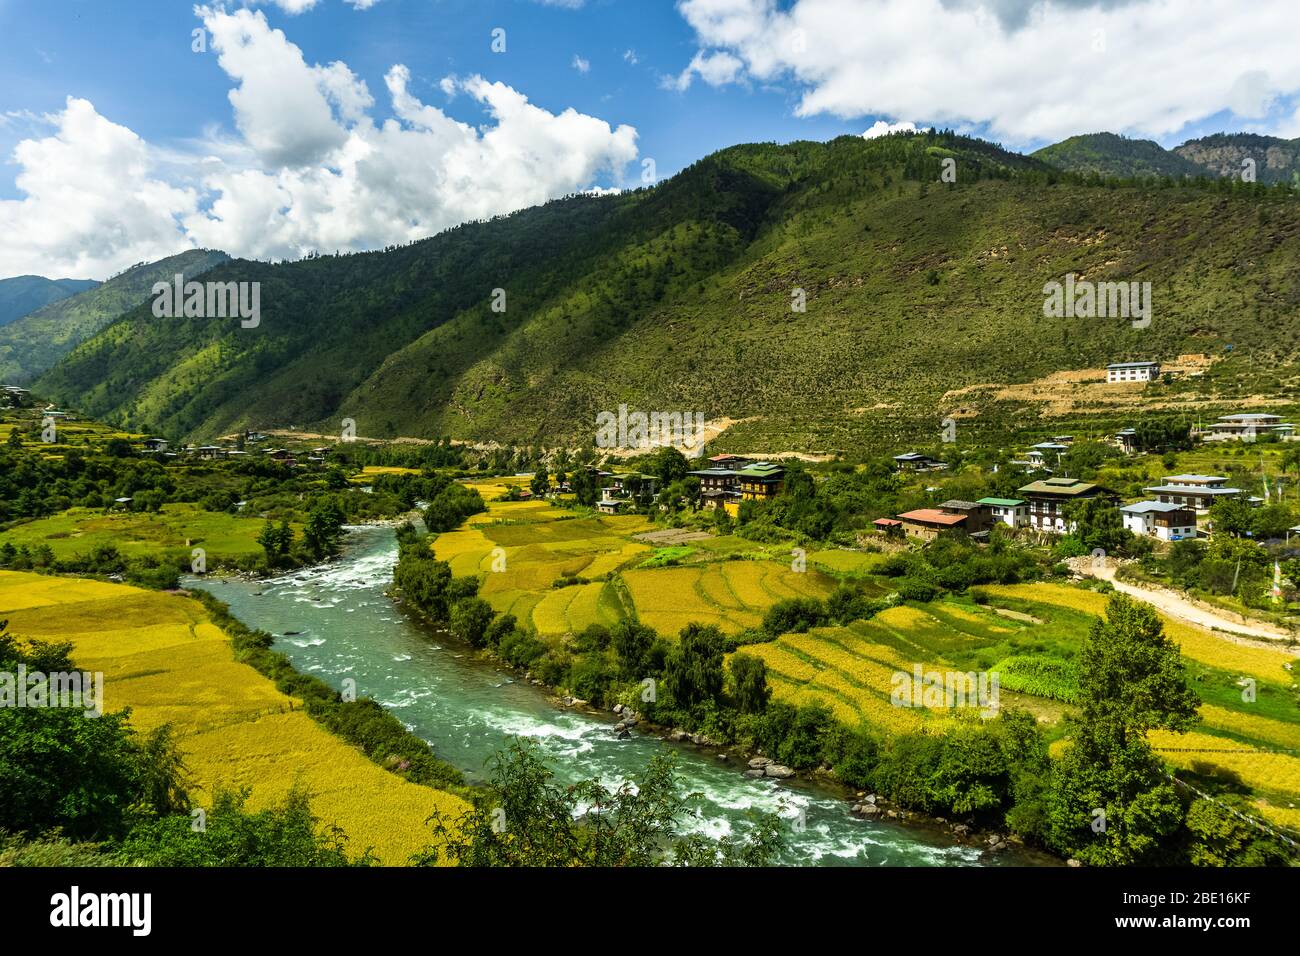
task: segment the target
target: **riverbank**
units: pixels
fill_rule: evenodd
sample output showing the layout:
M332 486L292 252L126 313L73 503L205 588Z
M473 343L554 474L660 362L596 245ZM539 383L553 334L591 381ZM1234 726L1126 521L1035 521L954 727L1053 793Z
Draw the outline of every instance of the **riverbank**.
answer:
M777 813L789 822L789 844L779 862L789 865L999 866L1051 864L1030 850L991 855L978 848L959 844L941 829L895 819L870 820L850 814L845 791L814 780L747 779L736 760L722 761L707 749L638 732L620 740L610 715L567 706L541 687L505 672L444 632L417 620L386 597L397 552L391 530L359 527L351 532L341 560L254 586L241 582L205 582L241 621L276 635L276 645L301 670L338 687L347 679L355 682L357 693L370 696L432 746L439 757L460 768L471 783L482 780L495 755L517 737L533 738L562 784L597 777L613 787L641 772L655 754L670 746L677 757L684 791L697 794L698 817L684 823L689 830L714 837L747 830L751 812Z

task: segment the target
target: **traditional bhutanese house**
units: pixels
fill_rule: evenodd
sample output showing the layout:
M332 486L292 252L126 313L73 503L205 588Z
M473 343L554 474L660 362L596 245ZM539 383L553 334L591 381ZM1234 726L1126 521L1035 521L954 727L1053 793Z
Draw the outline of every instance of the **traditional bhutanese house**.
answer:
M213 460L225 457L225 451L221 446L205 445L197 448L196 453L199 458L207 460Z
M142 443L143 451L150 453L155 453L164 452L167 450L169 443L166 439L158 438L147 438Z
M654 476L633 472L627 473L614 473L609 480L609 488L619 494L631 494L634 487L639 490L654 494L657 482Z
M1013 529L1020 528L1028 523L1028 504L1025 500L991 497L979 499L978 503L988 508L992 523L1002 523Z
M1137 535L1153 537L1166 541L1174 541L1197 537L1196 514L1194 510L1175 504L1156 501L1143 501L1120 508L1125 528Z
M1280 438L1292 436L1295 427L1290 423L1284 423L1279 415L1256 413L1244 413L1219 417L1218 421L1210 425L1210 433L1206 440L1251 439L1267 435L1275 435Z
M1138 449L1138 443L1136 430L1132 428L1126 428L1115 434L1114 443L1120 450L1129 455L1134 454Z
M1035 444L1028 453L1026 458L1029 463L1038 467L1049 467L1058 463L1059 455L1069 451L1070 446L1064 443L1053 441Z
M738 471L723 467L714 467L706 469L688 472L688 475L698 478L700 482L701 498L705 509L712 510L724 505L727 500L740 498L741 494L739 490L740 478Z
M735 472L740 470L752 463L752 459L744 458L739 456L728 454L722 454L713 456L709 459L709 465L711 469L724 469Z
M1149 487L1143 489L1160 502L1192 509L1198 513L1207 513L1215 501L1243 496L1242 489L1226 486L1227 477L1195 474L1165 476L1161 485Z
M902 533L903 523L897 519L885 518L879 518L874 521L873 525L880 534L893 534Z
M1129 362L1127 363L1116 363L1107 366L1107 383L1116 383L1145 382L1153 381L1160 376L1160 365L1156 362Z
M1066 507L1074 502L1101 496L1114 498L1112 493L1098 485L1067 477L1054 477L1030 483L1016 491L1024 498L1028 505L1029 526L1040 531L1055 533L1066 533L1071 527L1065 517Z
M607 514L618 514L623 508L627 506L627 501L622 499L609 499L605 498L597 502L597 509L600 513Z
M968 519L965 514L952 514L931 508L911 511L897 515L906 534L924 541L931 541L945 531L965 530Z
M783 488L784 478L784 467L770 462L757 462L739 471L739 487L743 500L768 500L779 494Z
M942 461L920 453L913 452L894 456L894 460L898 471L926 471L947 469L947 464Z
M968 519L962 527L968 532L973 534L989 530L992 523L992 515L990 509L982 503L954 499L941 503L937 509L947 514L963 515Z

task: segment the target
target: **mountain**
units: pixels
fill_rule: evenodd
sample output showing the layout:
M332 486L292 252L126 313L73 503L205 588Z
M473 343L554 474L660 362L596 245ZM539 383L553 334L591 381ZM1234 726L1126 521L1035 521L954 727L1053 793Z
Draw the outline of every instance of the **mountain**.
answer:
M0 280L0 328L48 304L95 287L99 284L96 280L85 280L65 279L53 280L37 276L27 275Z
M1256 181L1266 184L1300 182L1300 139L1289 140L1257 134L1219 134L1191 140L1175 148L1174 153L1202 168L1212 175L1234 178L1241 176L1244 160L1252 159L1255 165Z
M1083 174L1095 173L1104 177L1131 178L1150 176L1166 176L1175 178L1207 175L1207 171L1199 164L1177 153L1166 150L1154 141L1131 139L1107 132L1076 136L1036 151L1034 157L1058 169Z
M177 272L192 278L228 258L224 253L208 250L191 250L156 262L137 265L89 289L51 303L26 314L0 329L0 383L25 383L43 372L83 341L93 336L120 315L146 301L155 282L172 280Z
M299 427L333 433L350 417L362 437L438 436L520 443L591 442L598 411L701 411L709 420L732 420L724 445L733 450L852 450L936 437L944 415L961 413L961 435L1033 421L1038 414L1001 395L1004 386L1120 360L1221 352L1228 344L1261 375L1282 376L1300 349L1300 208L1290 196L1221 191L1204 182L1101 184L1056 171L1040 161L949 133L733 147L708 157L656 187L610 196L575 196L386 251L277 264L231 261L212 268L207 280L260 282L262 318L255 330L230 319L155 319L145 306L124 315L45 374L34 387L49 399L131 428L208 437L240 428ZM1047 319L1043 286L1069 273L1091 281L1151 282L1154 320L1141 330L1120 319Z

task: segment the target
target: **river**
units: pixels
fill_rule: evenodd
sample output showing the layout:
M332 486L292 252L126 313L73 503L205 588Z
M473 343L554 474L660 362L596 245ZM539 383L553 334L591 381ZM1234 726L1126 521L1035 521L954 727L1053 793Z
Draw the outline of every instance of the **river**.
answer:
M723 761L702 749L636 733L626 740L615 739L610 720L556 707L544 689L519 680L476 657L469 648L407 616L386 594L398 552L393 530L382 526L350 527L344 556L334 562L266 581L214 578L188 581L213 593L246 625L273 633L276 649L286 654L297 668L341 689L346 678L355 679L358 696L371 696L431 744L438 756L463 770L470 781L483 779L491 757L517 736L538 741L546 761L563 782L595 777L614 786L640 771L657 752L675 750L683 788L699 795L700 818L688 825L713 836L742 832L749 824L747 810L776 812L790 819L781 863L796 865L931 866L1027 864L1043 861L1020 851L994 857L970 846L957 846L939 829L856 818L835 793L812 782L745 778L738 758Z

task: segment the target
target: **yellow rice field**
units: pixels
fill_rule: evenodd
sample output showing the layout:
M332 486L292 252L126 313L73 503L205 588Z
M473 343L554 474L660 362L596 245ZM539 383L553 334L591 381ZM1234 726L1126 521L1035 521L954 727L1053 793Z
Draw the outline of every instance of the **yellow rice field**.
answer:
M400 865L430 840L426 820L435 808L456 817L467 805L453 795L404 781L374 764L359 751L321 727L300 709L301 702L283 694L255 670L234 660L228 639L193 599L116 585L0 570L0 618L8 618L10 632L25 640L71 641L76 666L105 674L105 707L111 711L131 707L131 723L143 732L168 723L176 729L197 800L206 804L218 787L249 786L252 809L277 802L298 782L312 795L312 808L323 822L342 827L355 854L371 846L382 863Z

